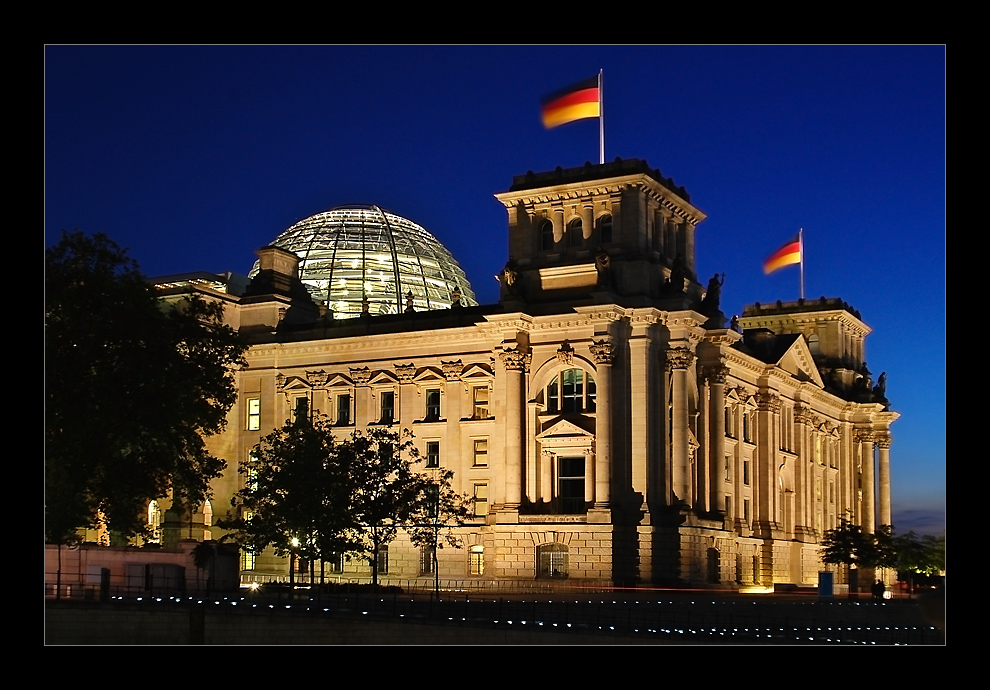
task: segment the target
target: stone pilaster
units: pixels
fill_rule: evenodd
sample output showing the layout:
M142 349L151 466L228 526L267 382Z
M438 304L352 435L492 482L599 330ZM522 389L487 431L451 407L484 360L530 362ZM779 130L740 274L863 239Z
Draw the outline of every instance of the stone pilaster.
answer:
M518 348L504 350L499 354L506 371L505 427L504 438L505 477L504 488L504 509L517 512L521 501L522 457L523 450L522 441L524 434L522 411L523 374L527 359L526 354Z
M594 342L590 349L596 364L596 437L595 462L595 490L594 509L608 510L610 501L611 446L612 424L611 416L612 396L612 367L615 357L615 350L611 341L606 338Z
M688 428L688 370L695 358L694 354L686 348L675 348L667 351L666 366L672 373L672 427L671 431L672 441L671 475L671 502L690 505L690 454Z
M874 433L869 431L860 431L857 435L857 440L859 447L862 498L860 512L860 523L864 532L874 533L876 526L874 468Z
M703 510L707 512L720 509L719 473L725 461L725 385L729 369L723 364L705 366L704 374L709 390L709 430L706 458L708 468L704 475L707 479L707 487L703 495L708 498Z

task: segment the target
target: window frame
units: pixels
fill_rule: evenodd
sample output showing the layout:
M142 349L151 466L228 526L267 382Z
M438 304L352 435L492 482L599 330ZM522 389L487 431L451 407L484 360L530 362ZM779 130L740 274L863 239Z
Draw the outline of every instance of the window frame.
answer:
M425 391L425 401L426 405L424 422L436 422L441 421L442 417L441 398L441 388L427 388ZM435 404L430 401L435 395Z
M246 419L247 430L252 431L258 431L261 427L261 417L260 398L248 398L247 401L247 421Z
M472 457L473 463L472 467L479 468L485 468L489 466L488 462L489 454L489 437L472 438Z

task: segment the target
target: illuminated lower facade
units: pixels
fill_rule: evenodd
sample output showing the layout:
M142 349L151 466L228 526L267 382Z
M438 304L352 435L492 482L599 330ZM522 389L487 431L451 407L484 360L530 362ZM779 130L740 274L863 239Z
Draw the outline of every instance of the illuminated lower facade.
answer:
M719 308L717 279L704 290L694 271L694 236L705 215L691 205L686 192L638 160L517 177L510 191L497 195L509 213L510 258L503 273L500 304L336 320L289 289L250 290L243 296L226 295L228 319L252 341L226 434L210 440L214 453L228 460L229 470L214 486L213 510L219 518L244 481L235 468L267 432L285 423L300 402L328 416L344 435L382 425L413 431L427 473L432 465L452 469L458 491L474 497L474 517L459 532L462 548L440 552L440 578L500 580L553 578L631 583L682 583L739 586L816 583L822 533L847 518L869 530L890 522L890 426L897 418L864 366L864 341L869 330L852 307L836 299L750 306L729 328ZM386 580L432 577L430 562L401 535L381 560ZM294 279L295 259L282 249L262 249L260 267L268 285L287 285ZM242 576L287 575L287 562L265 554L244 554ZM328 562L326 571L364 578L371 572L366 560Z

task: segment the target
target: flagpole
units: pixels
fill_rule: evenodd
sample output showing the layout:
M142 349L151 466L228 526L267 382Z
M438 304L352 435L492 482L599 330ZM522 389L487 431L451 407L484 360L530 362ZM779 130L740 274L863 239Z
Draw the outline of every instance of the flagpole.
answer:
M804 264L805 255L803 235L803 228L799 228L799 241L800 263L800 297L803 301L805 297Z
M604 139L604 126L603 122L604 118L603 93L603 69L600 69L598 77L599 97L599 117L600 129L599 133L600 143L600 164L605 164Z

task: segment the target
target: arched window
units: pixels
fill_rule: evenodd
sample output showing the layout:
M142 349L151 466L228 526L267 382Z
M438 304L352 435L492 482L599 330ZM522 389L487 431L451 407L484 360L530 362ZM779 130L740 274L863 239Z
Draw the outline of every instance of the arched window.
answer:
M576 218L567 223L567 230L568 242L571 247L582 247L584 242L582 223L581 219Z
M551 251L554 247L554 233L552 220L544 220L540 226L540 230L539 234L540 238L540 248L544 251Z
M552 380L547 389L546 399L548 412L578 413L585 412L591 412L595 410L596 385L592 375L580 369L575 368L564 371Z
M603 244L612 243L612 217L610 214L606 214L599 217L597 221L597 226L599 242Z

